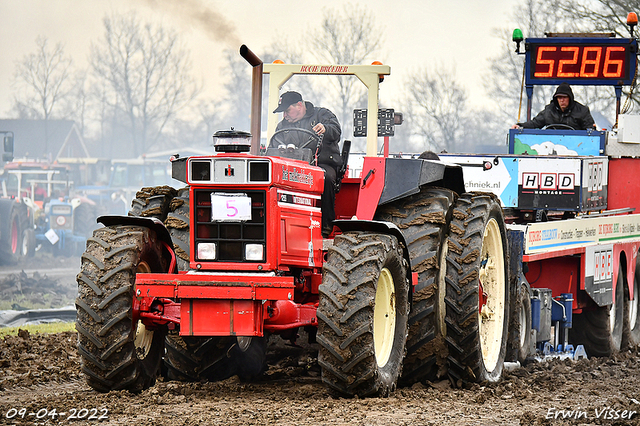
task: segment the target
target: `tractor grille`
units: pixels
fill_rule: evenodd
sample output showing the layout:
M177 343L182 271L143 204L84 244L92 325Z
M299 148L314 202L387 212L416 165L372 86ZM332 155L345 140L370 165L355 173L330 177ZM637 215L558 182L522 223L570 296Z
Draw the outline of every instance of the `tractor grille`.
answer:
M264 262L266 255L266 193L260 190L230 191L223 191L227 194L243 194L251 198L251 220L239 222L212 221L211 194L218 191L204 190L195 190L196 206L195 235L196 259L200 261L225 262ZM216 247L215 259L198 259L198 243L214 243ZM263 244L263 258L258 260L246 260L246 244Z

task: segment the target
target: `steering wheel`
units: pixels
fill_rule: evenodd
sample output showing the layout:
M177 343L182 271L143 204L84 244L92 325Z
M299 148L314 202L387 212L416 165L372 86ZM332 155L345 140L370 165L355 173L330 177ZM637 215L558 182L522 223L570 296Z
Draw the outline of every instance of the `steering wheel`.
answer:
M575 130L574 128L568 125L560 123L555 123L557 124L550 124L543 127L542 130L549 129L562 129Z
M321 136L314 132L310 130L302 128L293 127L275 131L271 138L268 146L272 147L273 146L277 147L277 146L282 144L286 144L283 134L287 133L290 131L297 131L307 135L311 138L309 140L301 146L295 148L300 149L305 148L313 142L315 141L315 146L318 146L321 142ZM311 147L313 152L315 147Z

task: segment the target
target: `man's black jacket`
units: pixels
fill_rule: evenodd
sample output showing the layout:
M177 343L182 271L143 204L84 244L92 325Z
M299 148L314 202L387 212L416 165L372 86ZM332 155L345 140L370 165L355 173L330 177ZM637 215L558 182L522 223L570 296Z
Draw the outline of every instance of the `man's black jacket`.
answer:
M323 137L322 146L318 156L318 164L327 164L337 168L341 163L340 150L338 145L341 135L341 128L337 118L330 110L320 107L315 107L310 101L305 101L306 111L305 116L294 124L283 119L276 127L276 131L283 129L294 128L298 128L310 130L318 123L322 123L326 129ZM280 139L299 147L308 142L309 137L301 132L294 131ZM306 147L313 151L316 147L311 144ZM273 148L278 146L269 146Z
M524 128L541 128L553 124L564 124L570 126L576 130L581 130L594 129L594 121L590 113L589 108L575 101L572 90L567 83L561 83L555 93L551 102L535 117L532 120L518 124ZM564 113L560 108L556 99L557 94L563 94L569 96L570 102Z

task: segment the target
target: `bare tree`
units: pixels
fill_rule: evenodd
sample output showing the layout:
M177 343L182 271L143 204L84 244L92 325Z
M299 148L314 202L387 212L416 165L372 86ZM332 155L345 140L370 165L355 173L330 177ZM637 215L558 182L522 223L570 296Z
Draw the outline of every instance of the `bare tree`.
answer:
M227 131L231 126L238 130L246 130L250 129L251 98L251 76L252 70L250 65L239 55L237 50L226 49L224 52L225 62L225 74L228 78L224 85L226 94L224 98L227 108L225 120L227 123ZM267 59L262 58L264 62Z
M630 12L637 12L640 8L640 1L636 0L576 0L572 1L562 0L558 0L558 6L561 11L578 22L583 23L588 31L605 32L614 31L619 37L629 37L629 32L626 23L627 14Z
M408 120L414 134L426 140L429 146L423 147L439 151L443 149L452 152L456 152L466 110L467 95L465 90L459 86L455 79L455 70L448 70L443 67L437 67L438 71L434 71L424 68L412 73L407 76L407 87L411 88L407 93L406 106L409 110Z
M377 27L371 13L366 9L348 4L337 10L325 9L321 26L307 37L298 42L279 36L261 56L265 64L277 58L287 63L360 64L371 63L375 58L370 58L379 51L383 35L381 28ZM303 76L294 76L283 86L282 91L293 90L300 92L304 98L319 106L329 107L337 116L342 127L343 137L347 137L352 127L352 110L355 105L366 108L366 89L356 77L352 76L314 79ZM239 59L237 52L231 52L226 55L228 65L226 74L231 77L225 86L230 107L229 114L236 124L248 120L248 105L244 105L244 101L250 99L250 69L244 60ZM265 107L267 91L266 86L263 98ZM262 121L266 126L266 117Z
M122 123L130 136L134 155L138 156L157 144L165 127L170 120L195 97L199 89L190 74L190 63L188 55L175 33L162 27L142 23L136 15L114 15L104 18L104 44L92 44L91 63L97 81L109 89L103 98L110 108L112 116L125 118L126 123Z
M621 32L620 21L611 17L607 24L602 18L605 14L605 10L620 2L605 0L600 1L538 0L526 0L514 8L513 19L526 37L544 37L546 32L596 32L604 30ZM514 53L515 45L511 40L513 28L504 28L496 31L496 35L503 40L503 51L492 60L485 87L492 99L496 100L496 105L502 120L507 119L512 123L526 120L526 108L527 96L523 86L524 56ZM573 85L573 90L577 100L589 106L592 111L598 111L610 116L615 112L611 108L615 101L613 88L607 87L594 87ZM551 86L535 86L532 101L532 117L550 101L555 87ZM594 8L599 2L603 4L599 13ZM623 6L615 6L616 11ZM593 14L596 18L589 17ZM521 47L521 52L525 50Z
M574 1L558 0L560 10L572 19L583 24L589 32L613 32L620 37L630 37L630 32L625 20L629 12L640 12L640 0L580 0ZM640 94L638 94L637 80L635 80L630 88L623 87L623 102L622 113L628 112L640 104ZM590 98L594 98L599 102L607 101L606 107L610 110L615 98L613 89L609 87L601 87L597 92L589 94Z
M269 51L266 55L282 61L289 64L298 64L308 62L315 62L315 58L310 55L305 56L304 51L309 49L304 48L299 44L292 43L285 37L279 38L270 46ZM313 80L305 76L298 75L293 77L284 84L281 92L292 90L299 92L306 99L312 99L316 105L324 105L326 90L319 90L318 86L314 89ZM323 80L327 80L325 77Z
M313 59L321 63L336 64L364 64L369 63L378 58L372 57L379 53L384 32L382 27L376 25L375 20L369 10L360 6L348 3L340 9L325 9L320 29L311 32L308 51ZM366 108L366 90L360 81L352 76L337 76L330 80L334 88L327 93L338 93L333 98L332 104L337 104L338 108L334 112L337 116L343 128L343 135L347 135L352 127L352 110L355 104L359 104Z
M512 41L512 32L514 28L503 28L496 31L496 36L502 40L502 52L492 61L485 87L492 99L494 99L503 119L507 118L515 123L519 117L520 121L526 120L526 94L523 86L524 56L515 53L515 45ZM556 2L541 0L526 0L514 7L513 19L526 37L544 37L544 32L553 32L572 31L571 23L565 22L566 15L559 12ZM533 105L532 109L538 110L546 104L551 95L551 88L545 88L537 87L534 92ZM520 51L525 51L522 45Z
M13 109L19 118L41 119L48 120L57 116L65 100L73 89L70 81L72 74L72 61L70 57L65 56L63 45L59 43L53 47L50 46L47 38L40 36L36 39L37 49L35 53L28 54L17 64L14 76L14 83L16 87L13 103Z
M74 73L70 80L72 88L64 100L62 110L62 116L75 122L81 135L84 137L88 123L88 116L92 105L90 105L90 94L87 89L88 85L88 80L86 71L79 71Z

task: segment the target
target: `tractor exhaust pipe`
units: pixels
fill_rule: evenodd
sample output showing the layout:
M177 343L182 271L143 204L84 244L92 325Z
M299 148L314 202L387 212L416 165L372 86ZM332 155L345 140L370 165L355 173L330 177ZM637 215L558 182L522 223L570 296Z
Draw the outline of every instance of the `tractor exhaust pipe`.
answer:
M245 44L240 47L240 55L253 67L252 74L251 116L251 130L252 139L250 153L256 156L259 152L261 136L261 117L262 91L263 61L249 49Z

